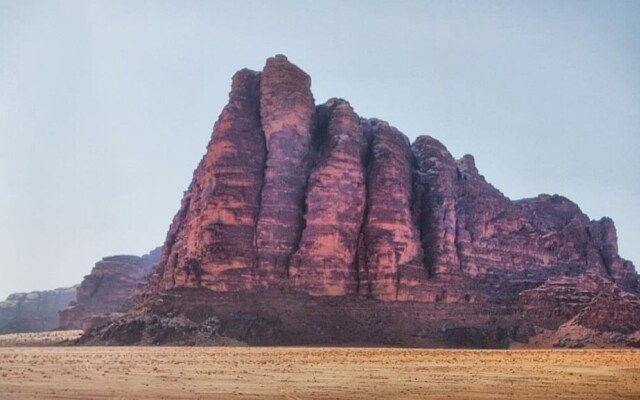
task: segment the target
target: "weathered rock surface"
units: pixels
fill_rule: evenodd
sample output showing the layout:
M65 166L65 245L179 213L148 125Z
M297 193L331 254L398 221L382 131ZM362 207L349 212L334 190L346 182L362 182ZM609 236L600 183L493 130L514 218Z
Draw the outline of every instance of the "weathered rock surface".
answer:
M640 323L638 276L632 264L618 256L616 231L611 219L591 220L572 201L557 195L541 195L535 198L512 201L484 180L470 154L456 160L442 143L429 136L420 136L413 142L383 120L359 118L347 102L337 98L315 107L309 76L281 55L268 60L262 72L243 70L234 76L229 102L215 126L210 143L168 233L161 260L138 303L118 322L97 327L83 339L109 338L109 342L129 342L136 329L144 331L141 337L170 342L160 334L168 318L178 318L175 326L191 326L181 318L197 323L215 318L225 336L251 343L275 344L340 343L504 347L562 329L583 342L635 345ZM572 343L566 335L551 344L560 346ZM161 316L163 323L151 322L150 315Z
M0 334L28 332L38 332L45 331L57 328L58 324L58 312L69 304L75 298L76 286L68 288L63 288L45 291L36 291L28 293L15 293L8 296L6 300L0 302Z
M169 231L162 255L161 269L157 273L158 285L163 288L178 286L198 286L203 285L220 290L248 289L252 287L252 278L256 259L255 238L256 225L258 216L266 153L259 112L260 74L246 69L235 74L229 101L216 124L206 154L194 174L193 180L182 201L181 209L175 217Z
M59 329L87 329L96 320L103 320L113 313L121 311L126 302L134 296L136 288L147 281L148 276L159 261L161 248L157 248L145 256L121 255L105 257L100 261L96 263L89 275L85 276L83 280L64 307L59 307ZM56 311L56 323L58 320L58 315ZM57 322L54 327L58 326Z
M304 226L305 198L309 173L313 155L311 145L315 121L315 111L314 100L310 90L311 81L309 76L281 55L268 59L262 73L260 91L260 111L267 152L259 216L256 228L256 248L258 255L257 273L261 278L259 284L268 287L268 279L289 277L289 268L290 258L297 249Z
M413 184L412 186L413 160L409 140L400 132L383 121L371 120L363 124L366 132L370 137L370 157L367 180L367 196L368 210L364 222L363 239L360 244L361 262L358 266L360 278L360 293L377 299L396 300L403 297L401 285L403 285L401 268L411 266L417 267L418 272L424 272L422 251L419 232L412 210Z
M293 257L290 274L295 286L313 295L344 295L356 292L359 284L358 272L355 267L358 241L362 227L366 201L365 174L365 160L367 144L361 128L359 118L345 100L333 99L318 108L319 122L315 146L317 157L316 165L310 175L307 187L305 225L298 250Z

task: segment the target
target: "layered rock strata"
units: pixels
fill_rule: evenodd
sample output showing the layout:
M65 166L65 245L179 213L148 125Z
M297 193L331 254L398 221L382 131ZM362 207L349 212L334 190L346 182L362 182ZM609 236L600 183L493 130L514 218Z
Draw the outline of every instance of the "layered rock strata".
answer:
M257 281L261 285L266 285L269 279L289 278L290 258L298 248L304 224L306 190L313 153L311 148L312 136L314 132L315 116L314 100L310 90L311 78L283 56L268 59L262 72L260 90L256 95L260 100L260 117L266 144L266 161L264 165L264 183L262 189L259 215L256 226L257 275L264 279Z
M82 282L74 292L72 296L56 315L56 323L59 315L59 325L59 329L87 329L96 320L109 319L111 314L121 311L126 302L134 296L139 285L144 284L160 257L160 247L143 256L123 255L105 257L100 261L96 263L89 275L85 276Z
M619 258L614 223L607 218L592 222L572 201L557 195L512 201L490 185L477 170L473 156L468 155L456 160L441 142L429 136L419 136L412 145L407 137L382 120L360 118L344 99L333 99L316 107L310 89L310 76L281 56L270 58L261 72L242 70L234 76L229 102L214 128L207 151L173 221L160 260L135 312L157 311L174 301L181 313L190 314L188 306L175 299L197 303L210 296L219 308L208 308L204 314L233 315L233 310L249 313L255 298L270 302L278 309L269 312L269 320L278 320L285 300L320 307L309 312L322 314L321 307L354 307L374 320L396 323L396 326L365 326L378 331L386 341L406 343L398 340L403 334L423 337L410 343L467 343L526 341L541 331L555 329L581 315L602 316L602 293L618 293L607 300L609 307L624 307L638 300L638 276L631 262ZM616 326L618 319L637 321L636 310L607 314L594 329L603 331ZM280 338L291 335L295 328L293 319L279 320L288 327ZM423 320L411 321L410 313L399 312L404 306ZM305 313L292 306L284 307L292 313ZM361 329L345 329L363 338ZM578 318L575 323L585 327L585 317ZM153 309L161 297L165 306ZM237 298L240 303L233 305L227 298ZM377 343L368 334L365 343ZM322 329L331 329L315 319Z
M0 334L28 332L40 332L55 329L58 325L58 312L69 304L75 298L76 288L75 287L57 289L44 291L36 291L28 293L15 293L8 296L6 300L0 302Z
M357 292L360 281L355 265L359 239L362 230L366 199L366 178L365 163L367 143L360 126L359 118L345 100L334 99L317 108L319 122L315 146L317 162L308 179L305 209L305 227L302 233L299 246L291 264L290 273L294 286L303 289L313 295L342 295Z

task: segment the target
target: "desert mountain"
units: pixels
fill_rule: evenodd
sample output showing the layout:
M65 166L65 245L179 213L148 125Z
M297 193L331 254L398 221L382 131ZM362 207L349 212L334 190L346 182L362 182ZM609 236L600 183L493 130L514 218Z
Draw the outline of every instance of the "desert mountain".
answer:
M145 283L155 264L159 261L160 253L160 248L156 248L148 254L142 256L124 255L108 256L97 262L89 274L85 276L81 284L77 287L74 298L63 308L59 312L59 329L86 329L97 321L108 319L112 313L120 312L126 301L134 297L136 287Z
M54 289L55 290L36 291L27 293L14 293L8 296L6 300L0 302L0 334L27 332L38 332L45 331L57 328L58 324L58 312L66 306L75 297L76 287L74 287Z
M618 256L616 230L611 219L590 220L575 203L559 195L546 195L514 201L489 184L478 170L470 154L456 160L441 142L430 136L420 136L413 142L387 122L359 117L347 101L335 98L316 106L309 75L280 55L268 59L262 72L243 69L234 75L229 100L213 129L211 140L169 229L160 260L143 293L125 316L109 323L95 325L84 337L83 342L130 343L209 343L231 338L253 344L368 344L381 345L505 347L515 344L569 346L598 345L639 345L640 306L637 275L632 264Z
M96 263L89 275L85 276L81 284L72 287L26 293L14 293L0 303L0 334L27 332L37 332L58 329L85 329L94 323L107 320L115 313L121 311L126 302L132 298L138 285L143 285L159 260L160 247L143 256L123 255L109 256Z

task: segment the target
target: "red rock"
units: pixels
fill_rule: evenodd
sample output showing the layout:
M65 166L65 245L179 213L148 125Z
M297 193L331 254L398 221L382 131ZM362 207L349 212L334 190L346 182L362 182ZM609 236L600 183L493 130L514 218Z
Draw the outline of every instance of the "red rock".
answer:
M364 254L365 264L359 266L360 276L360 293L380 299L393 300L398 298L401 278L399 270L403 265L422 264L422 251L419 233L411 209L413 189L412 184L413 164L409 140L401 133L383 121L371 120L371 158L368 170L367 189L368 212L364 224L364 235L360 250Z
M633 292L638 292L638 276L632 263L621 258L618 253L617 238L616 229L612 220L606 217L596 222L591 222L587 230L587 234L591 242L594 243L590 252L591 262L603 268L605 274L609 276L624 289ZM592 250L594 246L596 251Z
M175 286L196 286L203 285L218 290L232 290L251 287L256 257L254 242L263 180L265 156L265 144L259 112L259 100L260 74L246 69L235 74L228 104L217 121L205 155L194 174L193 180L182 201L181 209L175 217L168 233L158 273L159 285L165 289Z
M258 272L261 278L258 283L268 286L268 280L275 276L280 278L287 277L290 258L297 249L304 225L304 208L305 196L312 156L311 141L315 120L315 111L314 100L310 90L311 81L308 75L281 55L268 59L263 71L260 88L260 113L267 151L267 155L258 222L256 228L256 248L258 255Z
M364 160L367 144L360 127L359 118L345 100L333 99L320 108L323 119L320 129L327 131L319 133L318 146L320 156L308 182L306 201L305 227L298 250L293 258L290 273L295 285L313 295L343 295L357 293L356 249L363 221L366 193Z
M458 197L456 184L458 173L456 162L446 148L437 140L428 136L419 136L411 147L417 163L418 169L416 176L416 189L420 212L420 225L431 229L422 229L422 242L425 252L426 268L430 274L439 276L460 274L462 270L460 244L458 239L459 231L457 208Z
M596 343L594 335L619 344L632 344L640 331L638 276L632 264L618 256L615 227L609 218L592 222L575 203L557 194L512 201L485 180L469 154L456 161L445 146L432 137L420 136L412 145L402 133L380 120L359 118L346 101L334 99L315 108L308 75L280 55L269 60L261 73L244 70L235 75L230 99L213 131L212 139L171 226L160 263L135 308L120 321L85 336L129 343L144 340L172 341L167 332L174 322L186 330L173 337L186 344L200 322L208 326L214 319L225 335L255 344L390 344L420 346L460 346L503 347L535 337L540 332L564 332L561 342L577 332L590 332L586 340ZM135 330L147 325L145 336Z
M82 282L75 291L75 300L68 302L68 306L59 310L59 329L87 329L92 323L94 319L106 317L110 314L120 311L127 301L133 297L137 286L145 283L149 275L159 260L160 247L141 257L130 255L121 255L105 257L100 261L96 263L89 275L85 276Z

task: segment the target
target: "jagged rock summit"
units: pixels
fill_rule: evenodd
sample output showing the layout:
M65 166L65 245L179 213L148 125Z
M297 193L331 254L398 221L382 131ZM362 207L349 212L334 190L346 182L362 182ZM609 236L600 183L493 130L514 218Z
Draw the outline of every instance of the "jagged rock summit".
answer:
M244 69L234 74L229 101L215 125L211 140L168 232L160 261L150 278L144 293L124 318L91 329L81 341L111 343L214 343L224 337L255 344L372 344L379 345L505 347L516 344L568 346L640 344L640 302L638 298L638 277L632 264L618 256L614 223L608 218L592 222L572 201L556 195L513 201L494 188L479 173L470 154L456 160L440 142L429 136L419 136L412 145L406 136L382 120L360 118L347 101L336 98L315 106L309 75L280 55L268 59L262 72Z

